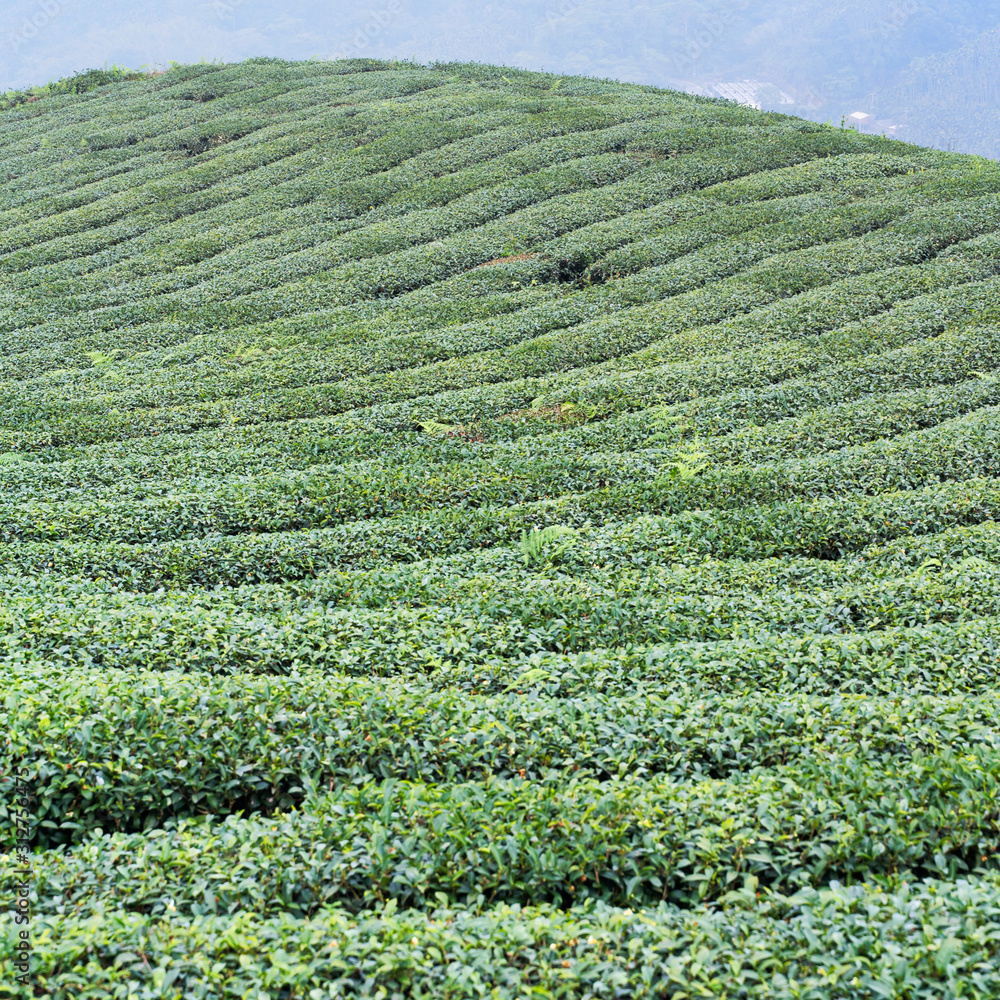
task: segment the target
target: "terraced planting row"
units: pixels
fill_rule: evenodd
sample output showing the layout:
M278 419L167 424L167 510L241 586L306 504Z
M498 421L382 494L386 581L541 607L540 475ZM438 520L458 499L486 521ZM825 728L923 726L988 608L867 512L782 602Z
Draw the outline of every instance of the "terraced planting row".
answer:
M1000 993L1000 692L1000 166L664 90L483 66L259 61L191 67L0 111L0 275L0 653L6 745L0 818L28 823L4 859L30 870L26 928L9 921L0 944L0 972L14 997L474 997L991 998Z

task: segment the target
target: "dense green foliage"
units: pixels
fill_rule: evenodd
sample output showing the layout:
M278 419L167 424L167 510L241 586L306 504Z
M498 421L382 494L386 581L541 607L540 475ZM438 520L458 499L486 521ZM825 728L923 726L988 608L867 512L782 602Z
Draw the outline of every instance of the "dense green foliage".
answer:
M470 65L432 67L256 61L64 88L0 113L0 151L9 179L0 203L0 647L6 763L29 769L31 790L33 995L179 997L993 997L1000 991L1000 691L1000 168L960 156L670 92ZM9 925L0 966L12 982L15 925ZM0 817L10 822L12 781L4 768Z

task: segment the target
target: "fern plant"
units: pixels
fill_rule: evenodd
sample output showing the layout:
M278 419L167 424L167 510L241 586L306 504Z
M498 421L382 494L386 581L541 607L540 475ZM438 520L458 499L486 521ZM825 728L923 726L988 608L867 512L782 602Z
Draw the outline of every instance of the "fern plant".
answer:
M572 400L566 400L558 402L546 402L544 397L540 396L532 400L529 406L529 412L544 413L549 412L557 419L565 423L585 423L599 414L599 408L591 404L579 403Z
M950 567L951 572L989 572L995 568L993 564L982 558L974 555L967 557ZM945 566L942 560L931 558L926 560L917 567L917 572L921 573L928 570L944 570Z
M992 563L978 556L969 556L960 561L955 567L955 571L966 572L990 572L996 568Z
M525 566L549 566L569 549L578 534L576 530L564 525L552 525L541 529L533 527L530 532L522 531L521 540L519 546Z
M699 443L696 438L693 443L686 447L677 449L674 453L672 461L666 464L658 479L661 483L666 481L684 483L689 482L706 469L709 465L710 452L704 450L699 447Z
M436 436L444 436L448 434L453 433L457 430L456 426L431 419L422 422L418 422L418 425L424 433Z
M708 467L711 453L702 447L701 439L696 433L693 439L687 446L676 446L672 461L667 464L659 479L687 482L694 478ZM680 415L671 413L667 407L656 407L649 410L652 428L658 432L646 439L646 446L661 444L676 444L685 434L693 429Z
M657 431L646 439L645 445L664 443L671 443L675 441L690 429L690 425L684 422L684 416L676 413L672 413L670 406L653 406L646 410L645 414L652 430Z
M120 351L114 350L110 355L97 350L93 351L85 351L83 352L91 361L95 367L101 367L106 365L115 360Z
M678 450L670 467L670 473L672 477L684 482L691 480L709 466L708 459L710 453L699 448L697 438L690 447Z

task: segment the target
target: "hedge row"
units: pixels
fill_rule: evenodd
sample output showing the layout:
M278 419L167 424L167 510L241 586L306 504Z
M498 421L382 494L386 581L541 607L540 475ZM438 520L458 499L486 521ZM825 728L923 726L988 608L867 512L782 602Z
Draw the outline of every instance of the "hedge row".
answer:
M421 352L428 352L430 360L498 347L524 338L525 334L508 332L501 327L500 336L489 326L486 339L474 328L455 344L456 335L466 331L442 330L429 345L427 335L391 337L379 345L382 349L375 353L368 337L357 347L360 331L351 331L350 339L340 351L322 350L310 355L305 379L294 370L304 360L298 350L292 358L282 357L283 383L289 385L343 378L351 375L421 364ZM677 236L678 254L720 238L720 229L737 232L754 228L763 222L789 218L815 209L823 200L809 194L807 201L796 199L767 202L757 213L745 208L710 211L711 203L681 200L634 213L624 219L615 220L618 239L626 239L632 215L642 216L632 225L645 227L665 225L694 215L692 222L676 227L682 231ZM419 213L407 215L384 226L367 226L359 231L353 228L340 239L323 245L323 252L348 257L348 241L364 244L365 255L376 254L379 243L391 238L409 243L428 242L431 234L422 234ZM221 233L192 239L174 239L166 253L161 250L157 258L164 268L177 263L193 263L207 256L206 268L215 271L221 267L231 271L236 263L235 254L227 250ZM302 251L292 256L283 256L280 268L271 265L238 269L243 290L277 284L294 276L300 260L303 267L311 267ZM219 378L221 358L216 353L208 366L193 366L189 363L183 368L169 372L175 398L183 386L178 377L182 373L204 385L203 396ZM538 252L541 258L534 267L536 280L559 275L578 266L543 245ZM624 308L614 301L621 293L617 295L579 295L563 299L558 312L551 310L541 315L556 320L555 326L564 326L571 316L570 303L607 300L611 308ZM447 213L459 218L472 210L487 218L498 209L487 197L488 192L479 191L467 199L469 206L455 204L448 206ZM143 369L119 373L119 385L123 376L127 378L125 385L141 385L161 374L156 364L160 359L146 351ZM24 370L27 377L37 377L39 358L47 360L54 350L42 348L20 352L14 357L24 366L12 368L12 375ZM225 389L216 388L213 395L226 395L266 384L268 372L249 372L243 369L240 376L254 375L252 383L234 382L231 372L224 380ZM260 324L243 331L235 331L218 338L221 343L231 343L238 338L266 336L275 324ZM81 369L77 377L85 387L95 373L89 360L79 348L68 356ZM338 235L348 227L342 222L303 226L310 237ZM108 306L108 293L103 290L64 301L78 311L97 301ZM543 195L538 188L508 186L512 204ZM150 293L152 281L147 281L144 288L128 283L120 293L127 301ZM576 170L594 170L596 157L588 157L574 166ZM259 259L263 245L272 242L255 238L252 243L254 256ZM185 283L193 285L201 279L187 267L183 272ZM533 328L527 317L517 315L515 330ZM171 277L168 282L157 277L155 292L160 293L175 280ZM563 182L579 188L569 170L562 168ZM614 154L608 164L617 169L623 169L622 157ZM582 235L576 239L578 253L584 253L588 242ZM285 233L282 240L302 242L302 236ZM498 189L496 201L507 200L507 192ZM450 318L442 309L437 320L438 325ZM101 339L88 337L87 344L97 346ZM67 386L74 385L64 375L60 382ZM147 338L154 332L145 327L142 335ZM326 327L329 316L316 319ZM535 323L534 334L546 331ZM444 225L440 219L434 219L436 229ZM533 175L528 175L523 184L530 184ZM275 273L270 279L266 275L267 270ZM380 228L387 230L383 236L377 232ZM50 362L44 367L61 367ZM181 353L190 358L190 349ZM323 346L330 344L326 334ZM313 255L321 251L314 249L309 252ZM38 316L52 315L51 310ZM379 327L386 325L380 317Z
M377 400L405 399L488 382L536 377L567 368L577 368L643 348L671 331L678 332L724 319L816 285L823 285L853 272L871 270L917 261L950 238L946 229L929 240L916 240L908 235L881 234L821 245L804 253L779 255L741 276L646 307L634 308L605 320L593 321L583 328L542 336L517 346L399 372L285 392L269 405L279 404L282 417L343 410ZM19 440L18 427L44 418L49 427L65 441L92 441L129 432L125 429L153 416L152 412L108 410L107 404L88 398L55 405L50 394L42 401L35 392L5 413L8 440ZM260 404L254 398L173 408L174 419L190 419L201 410L240 418L249 405L260 411ZM851 228L853 221L818 223L832 239L839 227ZM597 370L588 377L600 389L604 384ZM155 418L162 428L165 413L158 411ZM813 237L799 235L794 238L810 242ZM256 420L279 414L257 414Z
M520 777L550 783L591 776L604 780L625 776L668 775L676 779L738 780L755 771L803 761L851 761L891 767L923 754L1000 745L995 693L957 697L776 694L762 691L737 695L698 690L690 693L583 694L559 700L511 691L489 695L444 689L406 678L375 681L309 673L290 678L209 678L116 671L70 671L52 665L19 670L13 675L3 714L12 737L7 753L32 767L34 840L39 844L81 839L94 829L137 831L162 826L167 818L284 809L302 804L310 784L322 789L374 779L449 783Z
M900 271L894 295L912 294L914 282L945 283L945 287L893 305L885 315L867 323L857 322L820 342L828 349L836 348L838 380L835 390L822 363L815 373L780 385L724 392L714 400L703 398L676 404L668 411L629 415L629 397L603 395L603 405L626 408L619 418L562 430L560 436L573 447L589 451L630 450L644 445L653 429L679 441L692 431L714 434L767 423L825 403L854 399L866 393L893 393L894 381L920 386L922 369L951 385L950 366L958 379L970 370L953 357L947 363L926 363L955 339L920 341L971 315L994 318L997 281L974 281L975 272L937 261ZM150 454L157 453L156 465L171 475L220 474L277 459L294 468L325 461L405 454L416 448L423 454L453 456L481 453L482 447L457 439L416 438L400 433L400 425L433 414L460 421L479 411L501 416L545 387L544 379L446 394L433 412L426 401L372 407L370 412L290 424L270 422L178 434L166 433L162 413L155 438L133 439L125 446L109 442L71 467L33 464L2 469L8 490L36 479L55 498L60 486L99 480L107 483L150 476ZM859 289L850 280L779 303L782 327L793 328L808 321L832 293L848 308L857 308ZM474 432L489 442L552 433L559 425L528 417L517 420L480 420ZM971 372L992 368L988 358L970 359ZM751 313L746 320L764 325L764 313ZM573 394L568 387L551 395L556 401ZM891 348L915 340L919 342L899 353ZM54 449L54 456L74 455L73 449ZM847 317L840 311L826 319L827 324ZM394 312L385 317L397 325L403 319ZM884 277L879 299L888 297ZM967 282L951 289L947 285L951 280ZM891 349L884 360L877 348ZM680 369L681 375L697 369Z
M263 243L260 223L242 202L229 205L216 221L218 242L215 263L174 273L179 265L201 263L201 255L185 251L184 238L190 230L196 244L206 228L202 212L196 229L182 219L134 243L126 272L150 273L150 277L113 284L118 274L98 271L87 282L88 290L65 302L64 314L130 302L136 297L159 295L210 281L224 268L228 284L238 280L241 293L286 282L331 266L331 262L382 254L439 238L521 207L602 176L625 175L644 166L640 160L606 152L620 148L637 126L629 125L590 131L553 141L536 141L524 148L517 148L533 136L513 127L491 129L487 134L496 147L513 147L515 151L480 164L485 144L483 135L475 135L475 142L452 143L444 148L456 159L470 163L449 176L451 204L431 209L445 197L439 182L428 192L407 184L416 168L433 170L435 165L419 155L406 162L407 171L397 168L340 186L335 195L327 193L318 206L313 199L305 219L301 210L281 212L280 220L292 228L276 231L271 241ZM318 226L317 209L323 206L327 217L347 214L356 220L352 226ZM51 312L18 317L20 326L32 325L52 316ZM405 207L392 200L393 191L406 191ZM466 130L482 126L481 116L472 116ZM164 238L175 243L166 259L162 251ZM336 208L347 203L358 207L347 213ZM540 136L553 132L539 123ZM462 146L465 156L459 159L455 145ZM487 124L495 124L498 116L491 113ZM152 248L147 254L140 253L144 243ZM518 120L520 116L508 112L508 119ZM362 211L362 201L374 202ZM381 190L373 189L380 178Z
M107 195L92 204L65 208L57 203L48 205L43 216L19 223L14 217L0 246L0 254L23 253L27 246L116 222L131 212L153 223L167 221L185 213L181 207L190 192L211 186L210 202L202 207L222 204L224 195L246 189L246 180L226 180L226 156L191 169L192 163L185 164L186 169L170 169L152 183L140 175L141 184L133 191L125 190ZM417 138L418 124L413 118L397 120L392 133L370 143L361 156L351 155L352 143L348 144L341 171L335 161L330 169L331 179L346 180L398 163L405 156L408 142L418 142L409 155L448 138L454 139L469 135L483 126L481 120L470 128L461 120L469 114L435 114L432 107L422 120L425 136L422 142ZM202 131L218 137L246 135L270 124L268 116L259 112L251 100L253 110L227 115L210 116L211 122L174 130L159 122L161 148L182 149L184 141L197 142ZM335 131L334 126L347 120L342 111L327 108L325 116L310 116L311 126ZM173 118L178 123L191 120L190 107ZM398 96L414 90L414 81L405 81ZM55 147L61 137L56 133L49 136L50 145ZM20 268L34 260L24 256ZM168 204L157 207L157 199ZM313 153L307 162L315 164Z
M668 502L675 492L641 482L633 486L594 489L586 493L495 509L451 510L444 508L300 532L256 533L137 544L62 541L10 543L5 548L6 567L32 576L53 573L109 580L134 590L154 590L168 582L172 587L225 585L298 579L333 568L359 569L516 543L523 530L548 524L604 524L646 513L658 497ZM780 501L765 506L711 511L692 510L625 527L621 537L648 532L650 522L661 535L657 546L665 559L674 559L687 554L723 558L757 559L780 555L837 558L875 543L995 520L1000 512L1000 486L995 478L976 478L872 496L851 495Z
M792 896L755 891L753 879L728 893L725 905L694 912L663 905L636 912L596 902L563 909L541 904L466 909L444 899L430 912L388 906L356 916L337 908L320 908L311 918L262 918L250 913L188 917L173 912L163 918L112 910L91 919L52 914L34 918L46 950L36 956L35 982L51 996L64 1000L88 986L114 997L216 997L267 1000L276 996L367 997L376 992L422 1000L440 996L515 1000L530 994L555 997L628 995L636 998L708 996L746 1000L866 1000L871 996L902 995L918 1000L960 997L985 1000L1000 991L1000 979L992 926L1000 910L1000 894L994 877L951 881L927 879L907 884L841 886L801 890ZM13 947L8 938L0 968L10 977Z
M720 781L625 777L605 781L561 775L555 781L495 778L484 783L428 784L396 780L335 783L333 792L311 790L303 812L187 819L144 833L94 833L80 844L39 854L35 880L38 913L69 912L83 918L113 907L153 915L249 912L307 916L330 903L358 911L393 898L399 906L433 907L437 892L467 904L559 902L566 906L590 896L620 905L650 906L662 900L689 906L721 898L750 874L780 892L881 876L953 878L995 868L1000 838L1000 749L980 746L876 765L846 753Z
M719 594L697 590L714 582L706 572L678 580L679 573L648 566L644 577L620 580L583 573L550 582L501 575L494 581L471 578L463 587L421 588L425 598L415 601L405 592L379 608L298 603L279 591L272 602L256 593L238 608L233 601L148 600L81 594L69 605L65 595L12 595L1 613L0 662L16 662L24 658L69 666L235 672L285 673L305 665L354 674L428 672L449 664L469 667L522 662L539 652L569 653L731 638L741 630L793 635L848 633L924 624L969 622L1000 615L1000 567L977 556L976 566L964 566L959 577L918 572L908 576L871 578L856 572L825 589L813 578L805 594L792 583L772 582L768 589L738 591L739 574L732 574ZM321 584L314 589L326 595L335 588Z
M48 990L121 995L481 995L953 996L994 995L1000 741L997 716L1000 471L995 454L1000 405L1000 171L982 162L656 89L464 65L290 64L267 60L133 81L124 88L46 95L1 112L0 271L0 496L0 658L11 680L2 704L9 754L32 774L34 971ZM642 907L637 933L609 903Z
M29 489L11 492L9 501L0 505L0 538L9 543L74 538L140 543L223 534L304 530L423 511L493 509L537 502L551 496L597 491L597 499L581 498L580 503L603 513L605 499L619 506L630 497L633 511L676 513L691 509L727 510L749 504L765 505L793 499L896 492L948 481L1000 476L996 439L1000 425L1000 382L989 380L989 405L931 427L822 455L757 465L712 465L693 480L678 483L665 474L670 462L636 455L561 456L536 447L531 455L502 452L495 457L437 464L428 469L420 459L389 468L348 470L314 467L304 476L247 475L237 484L215 480L174 480L173 489L184 488L192 499L160 498L160 483L131 482L108 490L103 500L88 503L56 496L44 501L34 499L46 488L25 475ZM984 338L1000 343L996 328L983 332Z
M836 403L767 424L747 427L706 442L705 447L715 462L752 463L834 451L879 440L887 440L909 432L938 426L948 420L1000 402L1000 386L994 372L956 384L882 394L870 394L855 401Z
M786 135L752 148L757 161L746 161L747 145L720 146L688 169L684 158L653 164L639 172L644 182L625 182L609 189L606 195L574 193L547 200L541 205L517 211L503 220L482 225L429 246L400 251L366 262L349 263L272 290L243 294L243 279L223 275L193 290L103 309L87 317L53 319L39 328L38 334L66 336L177 315L202 327L229 326L238 321L268 319L282 314L293 301L297 311L341 304L378 295L396 294L449 276L498 256L498 251L513 236L530 244L557 236L574 228L650 205L672 195L751 172L756 167L772 167L809 158L816 144L805 137L803 150L791 148ZM162 207L154 207L158 221L165 222L194 210L201 211L226 201L234 192L235 182L214 184L209 192L175 196ZM330 179L320 175L299 198L316 194ZM159 196L148 187L142 189L147 200ZM393 134L393 142L398 146L400 136ZM143 220L134 214L132 225Z

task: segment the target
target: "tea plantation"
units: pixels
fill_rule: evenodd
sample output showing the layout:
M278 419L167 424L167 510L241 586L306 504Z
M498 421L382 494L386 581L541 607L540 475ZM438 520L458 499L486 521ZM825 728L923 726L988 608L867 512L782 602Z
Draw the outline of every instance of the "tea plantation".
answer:
M15 912L14 870L29 871L29 945L12 918L3 923L0 996L250 998L997 998L1000 981L1000 164L658 89L486 66L258 61L204 65L12 103L0 113L0 651L4 725L0 809L9 914Z

